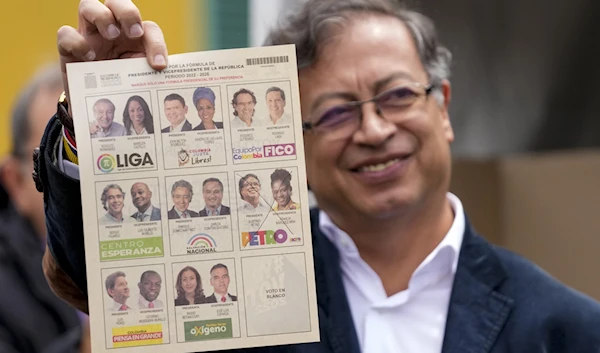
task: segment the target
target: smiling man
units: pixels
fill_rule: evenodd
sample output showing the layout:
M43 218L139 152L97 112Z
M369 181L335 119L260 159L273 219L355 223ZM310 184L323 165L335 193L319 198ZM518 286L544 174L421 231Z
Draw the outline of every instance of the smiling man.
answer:
M217 178L208 178L203 181L202 190L203 188L203 198L205 203L205 207L198 213L200 217L214 216L225 215L230 215L230 208L227 206L222 204L223 194L224 188L222 182Z
M184 98L178 94L174 93L165 97L164 102L164 112L166 117L170 124L171 125L161 130L162 133L171 133L190 131L192 130L192 126L190 122L186 119L186 115L188 111L188 107L185 102Z
M138 210L138 211L130 216L139 222L157 221L161 221L161 212L159 208L153 206L151 201L152 193L149 188L147 184L140 182L134 183L131 188L131 196L133 204Z
M160 293L162 285L162 280L159 274L155 271L149 270L142 273L138 287L140 292L140 296L138 302L138 309L144 309L163 308L164 306L163 302L157 299Z
M93 111L95 120L90 123L90 133L92 138L123 136L127 134L126 130L124 126L114 121L115 107L111 100L103 98L96 101L93 106Z
M104 188L100 198L103 208L108 212L99 220L101 224L108 225L118 223L128 223L134 221L129 217L124 217L123 213L125 194L119 185L115 184L109 184Z
M266 92L266 102L269 110L269 114L268 121L270 121L272 125L290 125L293 123L291 115L285 112L286 100L285 92L279 87L274 86L269 88Z
M174 205L172 209L168 211L168 219L192 218L199 216L198 212L193 211L188 209L191 201L192 201L193 195L193 187L188 181L184 180L179 180L174 183L172 187L171 192L172 200Z
M310 212L321 338L319 343L248 349L243 352L310 353L381 352L436 353L491 353L572 352L595 353L600 351L600 304L560 283L526 259L487 242L471 227L459 199L448 192L451 172L450 144L454 138L448 110L451 94L449 78L450 54L438 41L433 23L421 14L399 6L392 0L310 0L286 22L271 32L267 45L296 44L308 179L321 209ZM145 55L153 69L165 68L166 45L157 24L142 21L139 12L130 1L106 0L104 4L90 0L83 0L80 7L80 30L63 26L58 39L62 62L83 61L90 52L98 60L112 59L124 55ZM60 122L54 117L43 141L43 170L51 170L41 177L49 204L49 240L53 257L83 291L86 287L84 258L72 255L83 252L82 222L60 215L60 210L79 201L78 183L69 181L51 166L54 142L62 137ZM240 179L240 194L261 191L257 177ZM78 291L64 280L51 282L67 297ZM124 33L109 30L117 18ZM66 202L63 193L72 197Z

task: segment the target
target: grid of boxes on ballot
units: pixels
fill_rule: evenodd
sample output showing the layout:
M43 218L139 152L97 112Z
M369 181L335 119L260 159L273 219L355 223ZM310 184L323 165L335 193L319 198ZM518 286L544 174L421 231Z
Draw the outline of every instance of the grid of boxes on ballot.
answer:
M299 193L301 182L295 162L297 156L292 104L287 104L292 93L290 80L258 83L187 87L87 96L86 100L94 165L96 210L99 259L104 264L101 270L106 349L172 343L284 334L311 331L305 252L294 252L258 255L252 251L305 245ZM261 168L261 163L275 162L282 167ZM144 264L134 260L149 259ZM166 255L171 261L161 261ZM295 320L286 320L292 314Z

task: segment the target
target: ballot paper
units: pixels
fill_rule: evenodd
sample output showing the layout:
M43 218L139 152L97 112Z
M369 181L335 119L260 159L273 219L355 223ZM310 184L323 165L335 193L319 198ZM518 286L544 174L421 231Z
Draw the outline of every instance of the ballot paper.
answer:
M287 46L196 52L169 56L169 67L160 72L151 69L144 58L67 64L70 100L74 118L81 185L92 344L93 352L196 352L319 341L315 283L295 47Z

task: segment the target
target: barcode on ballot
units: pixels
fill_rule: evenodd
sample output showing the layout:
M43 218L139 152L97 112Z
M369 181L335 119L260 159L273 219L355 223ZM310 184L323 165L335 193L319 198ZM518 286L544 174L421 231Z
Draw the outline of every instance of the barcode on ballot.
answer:
M97 78L95 74L86 74L88 75L84 75L84 85L85 89L93 89L97 88Z
M289 57L287 56L277 56L275 57L251 58L246 59L247 63L248 66L253 65L266 65L270 64L287 63L289 62Z

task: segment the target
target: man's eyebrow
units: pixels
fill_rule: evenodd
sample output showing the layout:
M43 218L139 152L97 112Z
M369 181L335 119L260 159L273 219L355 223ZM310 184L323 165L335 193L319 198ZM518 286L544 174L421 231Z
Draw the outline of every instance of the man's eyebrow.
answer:
M372 90L375 94L379 92L387 85L397 79L406 79L411 81L415 81L415 78L408 73L403 71L397 71L399 72L395 72L388 76L375 82L372 87Z
M382 88L389 84L391 82L397 79L406 79L411 81L415 80L413 76L406 72L402 71L398 71L391 74L384 78L377 81L372 85L371 89L375 94L382 90ZM344 99L350 101L356 100L355 94L348 92L335 92L331 93L326 93L317 97L311 107L311 111L313 111L320 105L326 101L330 99Z
M310 110L313 111L324 102L331 99L336 99L336 98L348 100L350 101L355 99L355 95L351 93L347 92L335 92L333 93L328 93L318 96L317 98L312 105Z

